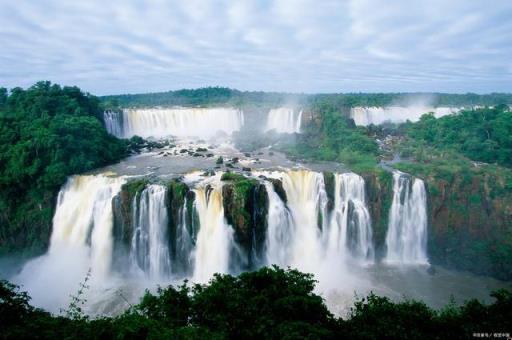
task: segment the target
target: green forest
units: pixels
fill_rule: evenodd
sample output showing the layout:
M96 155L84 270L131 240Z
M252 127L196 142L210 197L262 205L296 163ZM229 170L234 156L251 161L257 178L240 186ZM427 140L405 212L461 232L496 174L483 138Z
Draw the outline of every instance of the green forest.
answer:
M334 316L327 308L322 297L314 293L315 281L311 274L304 274L295 270L273 267L234 276L217 274L207 285L185 283L179 286L160 287L156 293L147 292L138 303L117 317L103 317L91 319L85 315L82 309L87 291L87 276L76 296L72 297L70 305L63 316L54 316L30 305L30 297L16 286L0 280L0 314L3 324L2 339L17 339L30 338L37 334L39 339L72 338L95 339L205 339L380 339L468 339L478 334L498 334L510 332L510 321L512 317L512 293L503 290L492 292L493 304L484 304L476 300L470 300L459 306L451 304L440 310L433 310L420 301L408 300L397 302L373 294L358 298L346 317L342 318Z
M34 252L38 253L45 250L58 189L65 183L67 176L84 172L119 160L127 155L127 146L125 142L108 134L102 125L103 107L98 98L83 92L77 87L64 87L48 82L40 82L27 89L15 88L8 92L4 87L0 91L0 224L0 254L15 251Z
M141 94L127 94L104 96L100 98L108 108L117 108L153 106L193 106L232 105L237 106L270 104L271 105L280 105L290 103L315 106L325 104L338 109L359 106L384 106L415 103L419 100L428 102L431 106L449 106L458 107L463 106L472 107L477 105L490 106L506 103L512 103L512 94L496 93L482 95L473 93L461 94L433 93L350 93L328 94L302 94L252 91L242 91L221 87L206 87L208 88L191 89Z

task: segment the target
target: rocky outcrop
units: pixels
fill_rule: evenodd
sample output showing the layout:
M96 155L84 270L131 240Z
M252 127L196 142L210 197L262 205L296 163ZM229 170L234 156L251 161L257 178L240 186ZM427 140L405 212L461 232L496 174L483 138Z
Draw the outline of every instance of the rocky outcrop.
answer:
M335 191L335 177L333 173L331 172L323 172L323 176L325 189L326 193L328 199L327 208L329 212L332 211L332 210L334 206L334 202L335 198L334 199Z
M380 258L384 255L385 249L385 240L388 227L389 213L393 196L393 179L391 173L381 169L376 169L375 171L361 174L365 181L366 191L366 199L372 222L374 246L375 246L376 257Z
M119 192L112 201L113 223L114 253L116 254L114 257L114 261L121 262L127 261L127 259L133 234L134 220L134 210L133 212L134 202L149 182L147 179L138 179L124 184ZM125 267L125 264L114 263L114 266L119 267Z
M228 180L223 186L222 193L225 218L234 229L234 234L235 240L241 248L241 254L237 254L240 262L249 268L253 268L262 262L263 257L265 234L267 226L266 218L268 207L268 197L264 185L253 179L243 178L245 177Z

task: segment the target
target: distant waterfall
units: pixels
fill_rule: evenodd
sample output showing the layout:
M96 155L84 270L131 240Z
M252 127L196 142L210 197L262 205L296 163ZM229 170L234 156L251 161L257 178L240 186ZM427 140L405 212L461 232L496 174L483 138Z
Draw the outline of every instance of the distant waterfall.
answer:
M364 261L373 261L373 252L372 233L370 215L365 202L365 183L362 177L353 173L345 173L343 174L335 174L335 180L334 207L327 240L328 246L328 252L333 256L344 257L348 253L355 258Z
M400 172L394 172L393 177L394 183L393 190L394 194L390 213L388 230L386 238L387 253L385 261L391 263L418 264L428 264L426 245L427 245L427 214L426 207L427 201L425 188L423 180L418 179L414 179L407 175Z
M351 109L350 115L356 125L365 126L372 124L377 125L381 124L385 122L400 123L406 122L408 120L413 122L418 121L423 114L433 112L436 118L458 112L461 108L441 107L417 106L402 107L394 106L390 106L388 107L355 107Z
M123 137L123 116L122 112L108 110L106 111L105 111L103 116L106 130L111 134L118 137Z
M195 207L199 216L200 228L197 237L196 248L194 256L195 258L194 272L193 277L195 281L202 282L206 282L212 277L214 273L228 273L229 267L229 257L233 242L233 231L227 223L225 219L221 192L220 188L214 188L207 186L194 189L196 194Z
M280 108L276 109L271 109L268 114L265 130L266 131L274 130L279 133L300 133L302 117L302 110L298 111L291 108Z
M112 134L118 137L127 138L137 135L145 138L150 137L159 138L171 136L184 137L189 137L193 136L203 138L207 138L215 136L219 132L227 134L240 130L244 122L244 118L243 113L239 110L228 108L149 108L147 109L127 109L120 113L108 111L104 113L104 119L107 130Z
M141 192L140 197L135 196L133 204L133 212L134 230L132 239L131 252L132 263L137 266L147 275L152 279L169 277L171 264L168 243L168 214L165 204L166 188L159 185L150 185Z

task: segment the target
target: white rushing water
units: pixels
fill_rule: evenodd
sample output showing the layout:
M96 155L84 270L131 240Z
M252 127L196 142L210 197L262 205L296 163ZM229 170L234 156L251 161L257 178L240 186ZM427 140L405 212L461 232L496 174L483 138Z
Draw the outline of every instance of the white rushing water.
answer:
M188 198L186 197L182 206L179 211L179 219L176 232L175 255L173 266L177 268L178 275L183 275L188 276L193 268L192 257L192 253L194 249L195 227L192 219L188 224L187 222L189 213L188 202Z
M351 109L350 115L352 119L354 119L355 124L361 126L366 126L371 124L378 125L385 122L400 123L406 122L408 120L412 122L418 121L423 114L433 112L435 117L438 118L446 115L453 114L461 110L460 108L440 107L418 106L401 107L397 106L390 106L388 107L355 107Z
M53 231L51 237L49 250L47 254L28 262L14 281L20 284L32 294L34 304L53 311L57 308L64 307L69 300L70 294L75 293L78 288L78 283L84 280L87 271L91 269L91 277L96 282L102 282L109 276L113 249L112 229L113 225L112 204L113 197L119 192L124 179L99 175L97 176L76 176L70 177L59 193L56 210L53 220Z
M107 130L110 133L118 137L127 138L137 135L146 138L150 137L161 138L170 136L210 138L219 133L230 134L240 129L244 123L244 118L243 113L239 110L231 108L150 108L146 109L127 109L120 113L108 111L104 113L104 118Z
M171 264L168 243L169 239L167 230L168 226L168 213L165 205L166 191L165 187L158 185L149 185L141 192L140 197L135 196L133 204L133 212L134 230L131 245L131 262L146 274L149 278L156 279L164 279L169 276L171 269Z
M229 269L229 257L233 241L233 231L226 221L224 215L224 210L222 202L221 186L214 187L199 187L195 189L196 196L195 207L199 218L200 224L194 257L195 258L193 280L197 282L206 282L212 277L214 273L228 273Z
M299 269L310 272L314 272L320 262L322 249L321 238L322 225L319 225L319 215L326 216L325 210L327 203L327 198L322 174L312 171L300 170L298 171L289 171L281 174L282 183L288 199L287 205L290 210L294 226L294 232L291 243L283 246L288 247L291 255L288 264Z
M372 262L374 254L373 246L371 221L365 198L365 183L362 177L353 173L345 173L343 174L335 174L335 178L334 209L331 220L327 243L330 256L343 257L349 255L356 259L367 262Z
M236 241L233 227L227 223L223 205L221 173L205 178L200 171L185 175L184 181L193 191L171 211L169 193L164 185L148 184L132 198L131 205L130 233L125 245L128 251L126 261L118 261L123 251L113 253L113 198L118 194L125 179L103 175L71 177L59 194L50 247L47 254L28 263L14 282L23 284L33 296L36 305L55 311L56 307L65 307L69 295L75 293L89 268L94 285L90 308L96 312L120 310L120 303L108 302L118 287L133 281L138 292L157 283L164 284L187 278L195 282L206 283L216 273L238 273L247 254ZM295 268L315 275L323 292L343 291L343 301L352 301L354 289L362 289L366 284L360 275L361 270L374 264L374 250L371 220L365 194L365 180L355 173L334 174L334 186L328 196L323 173L307 170L253 171L251 176L265 186L268 198L266 229L262 257L263 263ZM422 181L397 172L394 176L394 194L386 243L388 252L385 260L390 263L407 264L426 264L426 192ZM47 294L48 287L56 287L51 294ZM279 180L283 187L278 190Z
M295 226L290 211L275 191L272 183L265 181L264 185L266 189L269 201L268 206L268 215L267 220L268 225L266 241L266 260L268 264L274 264L282 267L286 267L290 263L291 255L289 247L295 234Z
M427 228L426 193L424 183L421 179L414 179L403 173L396 171L393 175L394 184L393 187L393 199L390 212L388 230L386 237L386 241L387 253L385 261L389 263L400 264L428 264L427 251Z
M298 111L292 108L281 107L283 108L272 109L269 111L265 128L265 132L266 131L274 130L279 133L300 133L302 118L302 110Z

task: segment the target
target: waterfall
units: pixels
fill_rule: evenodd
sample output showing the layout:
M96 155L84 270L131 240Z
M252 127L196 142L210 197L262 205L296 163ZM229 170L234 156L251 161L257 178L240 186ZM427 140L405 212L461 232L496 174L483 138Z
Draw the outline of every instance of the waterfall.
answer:
M423 181L419 179L414 179L407 175L398 171L393 174L394 185L393 186L393 199L390 213L388 229L386 239L387 253L385 261L391 263L414 264L428 264L426 247L427 241L427 219L426 204L427 204L425 187Z
M290 255L289 264L300 269L310 271L314 270L321 259L321 233L324 228L324 225L326 213L327 198L322 174L315 172L305 170L282 172L282 183L288 199L287 205L291 213L294 229L289 247Z
M265 130L266 131L274 130L279 133L300 133L301 124L302 118L302 110L298 111L298 112L292 108L284 108L271 109L268 114Z
M185 196L185 201L178 214L179 214L178 222L176 230L175 251L175 257L173 261L173 266L180 269L176 271L180 274L188 274L192 268L191 258L195 243L195 237L194 233L195 231L193 218L189 218L189 198Z
M356 125L365 126L372 124L377 125L381 124L385 122L400 123L406 122L408 120L414 122L419 120L422 115L429 112L433 112L435 117L439 118L440 117L458 112L461 108L440 107L418 106L401 107L395 106L388 107L355 107L351 109L350 116L354 121Z
M131 263L139 268L150 278L157 279L162 279L168 277L171 267L167 228L168 228L168 213L165 205L166 195L166 191L165 187L158 185L148 185L140 194L140 198L136 195L133 202L133 213L134 229L131 246Z
M335 180L334 207L331 219L327 242L327 251L330 256L345 257L347 253L356 259L372 262L374 253L373 248L370 215L365 202L365 183L362 177L353 173L345 173L343 174L335 174Z
M51 236L49 253L54 254L67 247L90 247L90 265L94 275L104 276L109 273L113 247L112 231L113 223L111 199L119 192L125 179L120 178L113 178L102 175L96 176L74 176L68 179L66 184L59 193L56 210L53 220L53 231Z
M194 281L201 282L206 282L212 277L214 273L228 273L229 267L229 257L233 244L233 230L227 223L224 216L224 211L221 192L221 187L212 188L208 185L194 189L196 194L195 207L199 217L200 227L197 237L196 247L194 257Z
M118 137L122 137L123 135L123 123L122 112L112 111L108 110L106 111L105 111L103 116L104 118L104 122L107 132L113 135Z
M264 184L265 186L268 197L268 207L266 245L266 250L267 264L275 264L282 267L286 267L290 262L291 255L289 250L289 246L291 243L295 232L295 228L291 214L284 203L275 191L272 183L266 181Z
M108 131L118 137L127 138L137 135L145 138L150 137L160 138L169 136L211 138L219 132L229 134L239 130L244 122L244 118L243 113L239 110L228 108L149 108L147 109L131 109L123 110L121 117L114 113L109 111L104 113L104 120Z

